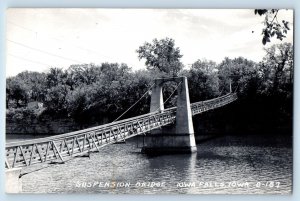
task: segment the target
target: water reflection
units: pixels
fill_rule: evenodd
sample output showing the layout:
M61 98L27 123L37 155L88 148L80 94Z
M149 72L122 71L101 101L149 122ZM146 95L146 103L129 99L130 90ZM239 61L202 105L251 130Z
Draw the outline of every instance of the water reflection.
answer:
M235 137L231 136L211 140L197 145L198 152L194 154L168 155L150 157L140 153L140 150L136 147L135 140L130 140L125 144L118 144L104 147L100 153L93 153L90 158L77 158L61 165L57 165L28 174L23 176L23 192L36 192L40 193L47 192L88 193L113 193L150 194L154 193L163 194L181 193L202 194L238 194L245 193L249 194L258 193L280 194L287 193L291 193L292 183L292 151L291 140L272 138L244 137ZM105 182L110 183L114 182L124 185L123 183L130 183L130 187L122 187L105 186ZM275 182L280 182L279 187L274 187ZM154 186L159 183L166 183L162 186ZM151 182L156 184L150 187Z

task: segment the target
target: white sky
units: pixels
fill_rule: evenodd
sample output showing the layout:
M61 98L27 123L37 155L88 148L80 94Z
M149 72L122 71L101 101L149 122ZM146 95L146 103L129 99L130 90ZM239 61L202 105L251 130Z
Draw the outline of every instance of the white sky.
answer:
M6 76L12 76L25 70L42 72L47 70L51 67L59 67L68 68L71 64L113 62L126 63L135 70L145 68L144 60L139 61L135 51L146 41L150 42L155 38L159 39L169 37L175 39L175 47L180 47L183 63L187 66L199 59L205 59L221 62L226 56L232 58L240 56L256 61L260 61L264 55L261 32L263 26L262 22L264 18L254 14L254 9L223 9L158 9L154 10L150 9L7 9L7 45ZM278 20L284 19L293 23L293 10L279 10ZM288 31L288 37L282 42L293 42L293 31ZM271 44L281 42L273 38Z

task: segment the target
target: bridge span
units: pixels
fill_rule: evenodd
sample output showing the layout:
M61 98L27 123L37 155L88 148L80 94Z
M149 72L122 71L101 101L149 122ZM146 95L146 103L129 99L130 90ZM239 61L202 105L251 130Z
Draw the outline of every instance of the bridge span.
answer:
M90 152L99 151L101 147L133 137L137 135L145 134L153 130L167 125L172 124L176 121L176 114L177 106L160 111L152 112L147 114L134 117L86 129L68 133L44 138L8 143L6 144L5 153L6 154L5 167L7 170L15 168L20 168L40 163L63 162L67 161L77 156L83 155ZM209 100L197 102L189 105L193 116L213 109L221 107L235 101L237 97L236 93L228 93L228 94Z

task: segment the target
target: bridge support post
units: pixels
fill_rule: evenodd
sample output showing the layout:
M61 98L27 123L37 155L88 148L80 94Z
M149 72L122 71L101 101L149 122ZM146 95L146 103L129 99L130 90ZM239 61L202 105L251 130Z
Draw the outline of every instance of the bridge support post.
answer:
M159 110L161 111L164 110L164 106L163 99L162 89L163 83L162 84L161 80L157 79L156 81L155 79L155 83L152 90L151 99L150 112L155 112Z
M20 177L21 172L21 168L13 168L11 169L7 169L5 172L5 192L8 193L21 193L22 191L22 179Z
M150 134L145 136L144 147L142 148L142 152L148 154L162 154L185 153L189 153L196 152L197 150L195 141L193 124L192 117L192 112L191 112L189 95L187 79L186 77L176 77L178 78L155 79L155 85L152 92L150 112L155 112L158 108L162 111L164 108L163 104L162 87L164 82L170 81L174 81L180 84L178 90L176 120L175 124L170 125L159 128L151 131Z

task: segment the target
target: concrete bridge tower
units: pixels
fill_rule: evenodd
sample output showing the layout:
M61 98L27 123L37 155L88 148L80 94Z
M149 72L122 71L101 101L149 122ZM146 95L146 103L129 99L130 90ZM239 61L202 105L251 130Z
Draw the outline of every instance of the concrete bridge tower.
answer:
M192 112L190 106L190 102L187 79L186 77L177 77L173 78L166 78L156 79L152 91L151 99L150 112L160 111L164 111L162 88L164 83L170 81L175 82L179 84L178 91L177 105L176 118L176 123L153 130L145 136L144 142L144 146L141 151L148 154L157 154L180 153L189 153L196 152L197 150L195 141L193 124L192 117Z

